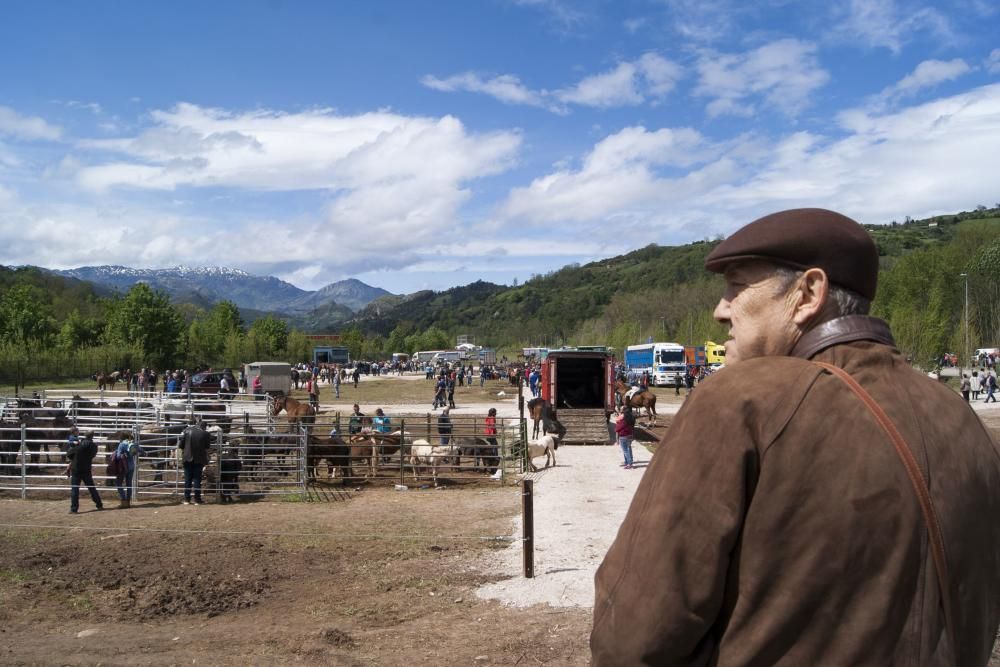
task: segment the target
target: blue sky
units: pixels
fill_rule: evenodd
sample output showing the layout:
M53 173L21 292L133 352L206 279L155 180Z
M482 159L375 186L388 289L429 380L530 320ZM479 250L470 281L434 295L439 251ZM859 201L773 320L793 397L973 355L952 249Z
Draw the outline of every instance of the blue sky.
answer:
M0 33L0 264L65 268L103 263L148 267L223 265L278 276L308 290L351 276L398 293L450 287L480 279L502 283L621 253L653 243L670 245L723 236L762 214L798 206L827 206L875 225L1000 202L1000 5L992 1L845 0L829 2L706 0L503 0L356 3L271 0L267 2L6 2Z

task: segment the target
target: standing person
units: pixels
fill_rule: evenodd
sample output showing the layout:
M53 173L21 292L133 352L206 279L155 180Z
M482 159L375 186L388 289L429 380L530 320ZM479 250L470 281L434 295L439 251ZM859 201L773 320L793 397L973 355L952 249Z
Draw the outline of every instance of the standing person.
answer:
M980 391L980 378L977 371L973 371L970 381L971 400L978 400Z
M879 252L864 227L842 215L820 209L799 209L766 216L736 232L707 255L706 268L724 274L725 289L713 315L728 331L726 367L712 375L681 407L645 473L617 536L597 573L591 665L985 665L989 661L1000 618L1000 522L982 518L1000 516L1000 452L976 415L952 391L912 369L896 348L888 324L866 314L876 291ZM903 442L889 436L878 410L894 425ZM865 402L854 390L867 391L873 403Z
M120 471L116 481L117 490L120 500L119 509L129 509L132 493L133 481L137 465L138 454L144 453L130 435L120 441L113 455L123 464L118 467Z
M633 469L633 462L632 442L634 431L635 417L630 405L625 405L622 412L617 419L615 429L618 439L618 443L623 455L624 460L623 467L626 469Z
M306 387L309 398L309 405L313 408L314 412L318 412L319 406L319 392L318 379L316 375L310 375L306 381Z
M352 435L362 432L366 419L365 414L361 412L358 404L353 404L353 412L350 417L348 433Z
M355 366L352 377L353 381L354 388L357 389L359 384L360 376L360 368L357 366Z
M445 407L446 403L445 399L447 383L443 374L441 374L438 378L435 385L435 393L432 405L432 409L436 409L439 407Z
M339 370L335 369L333 373L333 383L335 391L335 396L338 400L340 398L341 376Z
M258 374L253 377L251 384L252 390L253 395L255 396L254 400L263 400L262 380L260 374Z
M986 389L987 395L983 403L987 403L991 401L996 402L995 394L997 387L997 376L991 372L987 372L986 381Z
M488 474L495 475L499 472L499 466L500 462L497 438L497 412L496 408L490 408L484 423L484 433L486 440L490 443L490 447L485 449L484 456Z
M452 434L452 422L449 415L450 409L451 408L445 407L439 416L437 422L437 427L440 438L440 442L441 446L447 446Z
M202 497L202 475L204 467L208 464L211 441L209 434L204 430L200 419L191 424L182 434L178 448L183 450L184 485L184 499L183 504L188 505L192 504L192 489L194 497L194 503L198 505L204 504Z
M69 467L71 486L71 506L69 511L72 515L79 512L79 494L81 482L85 484L95 505L97 510L103 510L103 504L94 482L92 472L92 462L98 451L91 432L86 432L81 440L79 436L79 429L74 426L68 439L68 446L66 455L69 460Z
M454 401L455 385L456 382L454 373L448 377L447 382L447 392L448 408L454 409L456 406Z
M962 395L964 400L968 403L970 399L970 391L971 385L968 374L963 373L962 378L960 385L960 391Z
M223 374L220 379L220 386L219 393L220 399L227 400L231 398L232 392L227 376Z

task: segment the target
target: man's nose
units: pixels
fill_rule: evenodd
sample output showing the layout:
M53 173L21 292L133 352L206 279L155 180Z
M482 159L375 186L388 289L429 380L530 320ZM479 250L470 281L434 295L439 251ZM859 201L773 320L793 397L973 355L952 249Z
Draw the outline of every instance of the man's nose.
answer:
M730 304L728 300L724 299L721 299L713 312L713 318L719 322L725 322L729 320L730 308Z

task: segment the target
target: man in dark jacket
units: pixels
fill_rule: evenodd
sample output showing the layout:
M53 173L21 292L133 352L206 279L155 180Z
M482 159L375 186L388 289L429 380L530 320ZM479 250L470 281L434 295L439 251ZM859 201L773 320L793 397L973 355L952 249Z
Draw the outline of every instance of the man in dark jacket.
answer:
M726 286L714 316L729 328L725 368L713 374L685 402L644 474L623 525L598 572L591 647L594 667L633 665L987 665L1000 619L1000 522L984 518L1000 516L1000 452L976 415L957 394L910 367L895 347L888 325L866 314L876 289L879 253L864 227L840 214L819 209L799 209L766 216L733 234L710 253L705 267L724 274Z
M79 436L78 428L74 426L68 439L68 446L66 454L70 462L71 494L71 504L70 513L77 514L79 507L79 494L81 481L86 485L97 510L103 510L102 501L95 486L92 474L92 461L99 451L90 432L85 433L82 440Z
M192 504L192 487L194 492L194 503L198 505L204 504L202 497L202 475L204 467L208 464L211 445L211 439L209 435L203 428L203 423L199 419L182 433L179 446L183 451L184 483L184 504Z
M443 447L448 445L452 434L452 422L449 415L450 409L451 408L445 407L439 416L437 422L437 427L440 438L440 443Z

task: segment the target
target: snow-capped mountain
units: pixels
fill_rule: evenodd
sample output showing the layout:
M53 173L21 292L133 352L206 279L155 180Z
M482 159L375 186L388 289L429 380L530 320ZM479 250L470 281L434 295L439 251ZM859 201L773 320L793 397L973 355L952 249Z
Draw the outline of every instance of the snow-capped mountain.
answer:
M173 298L187 299L192 293L210 302L229 300L241 308L288 313L304 313L332 303L343 305L355 310L362 308L373 300L390 292L352 279L336 282L315 291L307 291L272 276L256 276L241 270L222 267L193 267L181 266L163 269L139 269L122 266L90 266L53 272L60 275L81 279L124 292L137 283L144 282L156 289L163 290Z

